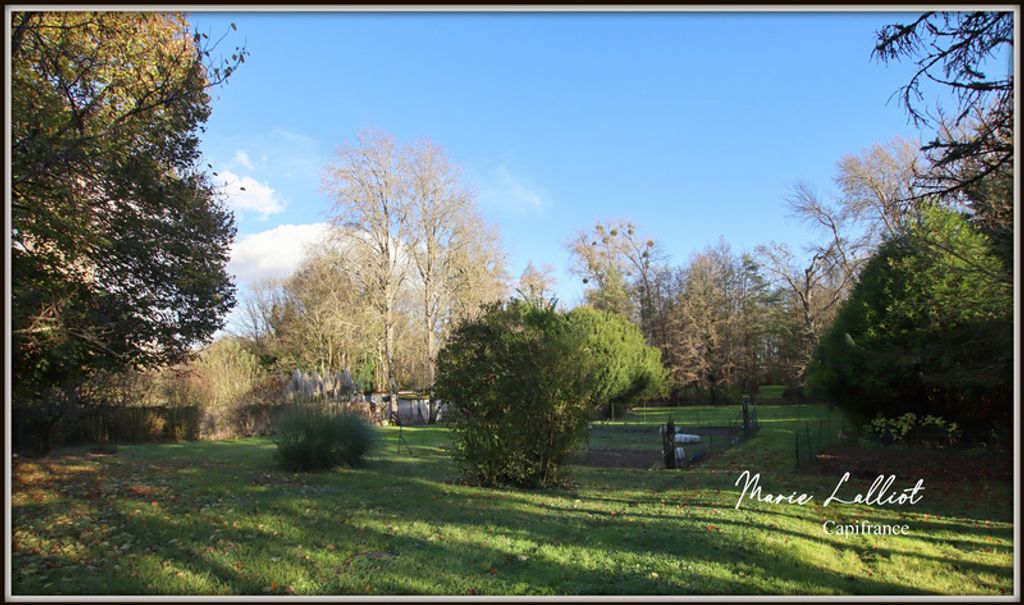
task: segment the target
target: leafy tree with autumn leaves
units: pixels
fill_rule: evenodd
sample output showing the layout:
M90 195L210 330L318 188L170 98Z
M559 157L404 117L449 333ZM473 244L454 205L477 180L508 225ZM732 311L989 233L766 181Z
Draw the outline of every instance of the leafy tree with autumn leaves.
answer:
M213 61L207 37L193 32L183 14L134 12L14 12L11 17L11 141L12 341L15 402L42 405L52 423L78 402L79 388L93 371L142 368L175 362L185 357L195 343L210 338L234 303L234 289L225 268L235 228L232 214L219 202L216 190L199 164L199 135L211 111L208 89L223 82L244 59L247 51L238 48L230 60Z

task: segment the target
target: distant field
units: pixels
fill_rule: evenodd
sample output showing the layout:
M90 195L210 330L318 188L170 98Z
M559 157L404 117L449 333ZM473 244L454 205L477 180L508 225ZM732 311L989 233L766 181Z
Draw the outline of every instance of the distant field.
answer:
M758 389L757 399L760 404L771 405L778 405L791 403L782 397L787 387L786 385L761 385ZM652 402L649 408L664 407L673 407L671 403L667 402ZM730 405L738 405L738 401L736 404L721 404L714 406L696 406L699 407L719 407L721 406L730 407ZM681 407L694 407L688 404Z
M809 420L827 417L824 406L759 406L759 434L685 471L573 467L573 488L545 491L486 489L459 485L445 449L450 433L443 427L406 427L401 433L412 452L398 449L398 428L382 428L382 442L366 468L303 475L277 471L270 439L127 446L114 455L95 455L79 450L45 460L16 460L12 484L13 594L245 595L420 594L485 595L663 594L1011 594L1013 587L1012 483L971 477L928 476L926 498L914 508L820 505L839 477L794 473L793 432ZM677 422L730 421L737 406L643 409L611 425L652 430L610 432L610 448L649 444L658 424L671 416ZM744 502L738 511L736 479L743 469L761 473L764 488L773 492L807 491L819 496L815 505L799 506ZM909 524L908 536L836 536L822 532L824 521ZM850 487L865 490L870 481L855 480ZM917 477L898 477L903 488Z
M763 400L781 400L786 387L785 385L764 385L759 388L759 398Z

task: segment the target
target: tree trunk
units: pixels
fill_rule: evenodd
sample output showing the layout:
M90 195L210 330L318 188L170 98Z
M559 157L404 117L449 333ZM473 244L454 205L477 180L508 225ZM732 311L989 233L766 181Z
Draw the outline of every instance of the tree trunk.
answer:
M385 325L385 337L384 341L385 357L386 386L390 401L388 403L387 408L388 412L384 418L389 418L393 406L397 408L398 390L398 383L394 361L394 344L395 330L393 314L390 308L386 314Z
M437 348L436 335L434 327L435 319L433 316L427 315L427 333L426 337L428 368L427 366L428 376L428 424L436 424L436 404L434 396L434 384L436 377L436 362Z

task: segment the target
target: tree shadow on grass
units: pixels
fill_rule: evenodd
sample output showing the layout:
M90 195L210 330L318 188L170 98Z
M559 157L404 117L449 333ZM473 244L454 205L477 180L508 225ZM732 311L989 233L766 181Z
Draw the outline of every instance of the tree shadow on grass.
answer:
M557 505L522 497L510 492L504 499L546 510L557 516L573 515L582 516L590 527L609 527L621 522L623 517L641 520L674 523L687 522L719 527L732 526L738 529L751 529L819 543L822 547L856 551L859 555L882 556L904 556L933 561L976 572L1004 575L1012 572L1012 566L989 565L933 555L891 547L885 548L859 543L863 539L879 541L894 540L905 543L918 540L963 551L994 546L987 539L997 537L1013 541L1013 527L983 527L978 521L929 520L925 528L918 522L921 515L915 514L916 519L886 518L868 522L872 524L899 524L918 525L916 532L907 538L866 535L852 540L841 538L826 538L821 526L827 519L839 524L858 523L853 517L862 517L872 511L859 508L854 511L821 507L805 509L804 515L764 506L743 511L764 518L782 518L808 524L823 535L816 536L765 523L756 523L718 515L722 510L728 515L734 514L732 508L714 504L687 502L684 514L656 513L638 510L638 506L654 507L664 500L664 496L632 500L585 495L574 498L583 505ZM924 529L955 533L968 539L938 538L922 534ZM588 507L596 502L613 504L612 510Z
M135 535L154 537L179 536L178 541L137 557L135 577L119 574L107 589L108 572L82 575L78 587L61 592L84 594L172 594L177 586L205 593L261 594L268 585L274 594L293 584L297 593L328 594L521 594L733 594L795 593L919 594L926 592L905 584L843 574L806 559L777 542L746 543L743 534L769 532L815 543L818 548L839 549L836 543L765 523L711 516L712 504L690 503L685 514L673 515L637 510L622 515L636 518L631 524L609 514L609 505L652 504L666 495L635 499L582 495L571 491L529 492L478 489L442 483L440 471L451 467L437 460L380 461L367 468L301 476L260 467L271 459L260 454L256 463L244 456L232 456L223 485L183 486L179 501L158 501L168 514L127 515L115 506L116 522ZM955 561L894 549L887 551L842 545L864 559L874 556L911 557L925 564L958 565L972 574L1012 575L1012 568ZM267 520L275 529L260 529L260 524L224 528L230 506L242 509L246 518ZM214 512L196 513L197 498L207 502L211 493L225 494ZM182 470L172 464L153 467L155 474ZM763 514L809 519L781 511L754 511ZM579 499L583 507L569 508L568 499ZM154 484L167 483L167 476L153 476ZM67 556L61 561L69 568L77 563ZM209 540L218 531L227 541ZM707 531L706 525L715 525L724 531ZM43 517L46 505L32 511Z
M1012 574L1012 567L978 563L894 548L881 548L868 545L853 545L839 539L826 539L771 525L747 522L715 516L699 516L692 513L703 508L713 512L724 508L720 506L690 503L687 515L655 514L637 510L620 511L620 515L640 519L668 522L669 526L657 528L659 532L673 530L673 525L686 521L718 526L731 525L738 529L753 528L759 532L768 532L814 542L823 547L840 550L852 550L867 557L885 557L898 556L909 557L924 561L931 561L961 570L999 575ZM509 492L501 499L517 502L519 506L529 506L548 510L560 518L559 523L564 525L566 515L581 515L593 517L585 520L588 527L596 528L612 526L617 522L608 518L610 510L606 510L566 505L558 506L546 503L550 498L538 501L536 497ZM806 516L776 511L753 511L757 514L791 518L802 523L809 523L816 529L820 523L812 515L821 514L823 519L829 518L829 511L819 507ZM942 529L983 537L983 534L996 535L992 529L985 529L962 522L942 521ZM934 539L948 547L960 548L970 545L978 546L981 542ZM634 502L617 498L581 496L576 499L585 502L592 500L625 504ZM997 532L1009 538L1013 528L1002 528ZM650 505L661 497L657 497L640 502ZM894 539L875 536L875 540ZM850 511L843 511L840 516L848 515Z
M524 542L542 545L557 541L563 548L602 552L606 561L642 560L647 562L675 560L717 566L725 573L736 567L737 553L734 541L729 539L717 544L699 528L666 521L650 521L639 526L621 527L594 540L595 528L580 518L570 518L554 513L539 514L524 511L519 508L501 507L500 514L507 522L498 524L491 518L477 519L441 514L430 521L440 526L477 527L473 534L507 538L506 542ZM511 573L510 582L524 583L541 592L562 591L568 586L583 587L582 594L605 594L621 592L621 588L630 588L625 594L685 594L693 592L693 585L681 582L664 571L656 578L650 578L650 566L636 572L619 570L620 577L606 569L590 569L550 559L538 562L551 573L541 576ZM811 593L852 592L875 594L920 594L924 591L911 587L868 579L860 579L854 583L830 570L794 558L784 550L771 546L768 553L756 553L750 573L758 573L774 578L780 585L803 586ZM412 536L379 534L390 549L400 553L407 546L426 553L430 561L445 562L439 567L474 570L480 560L508 559L516 554L484 547L479 544L461 542L454 548L449 544L441 545ZM725 579L707 576L701 579L702 592L709 594L756 594L761 592L750 577Z

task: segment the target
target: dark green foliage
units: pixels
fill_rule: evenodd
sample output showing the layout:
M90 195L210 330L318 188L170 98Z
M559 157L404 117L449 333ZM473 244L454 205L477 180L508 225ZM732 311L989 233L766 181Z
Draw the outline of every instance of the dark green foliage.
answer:
M946 210L926 209L920 222L907 235L887 241L865 267L855 290L820 343L810 369L809 386L865 422L878 414L889 417L911 412L945 417L961 423L966 430L983 431L1010 419L1012 411L1013 298L1011 288L1000 279L1000 260L989 253L988 239L973 230L959 214Z
M678 405L734 405L739 403L744 394L743 389L739 386L726 383L720 383L708 388L697 385L691 385L674 389L672 393L672 402Z
M342 465L359 466L375 441L375 431L363 418L356 414L336 411L326 406L300 406L285 412L280 419L276 439L277 448L276 457L282 469L293 471L307 471L328 470Z
M376 360L372 354L366 353L360 362L356 364L353 370L353 378L361 393L369 393L373 391L374 378L377 368Z
M782 394L782 399L789 402L798 403L805 403L810 400L806 388L800 385L791 385L786 387Z
M492 305L479 319L460 325L439 357L435 392L440 399L451 403L447 418L455 430L453 454L467 479L476 483L544 486L556 484L562 479L561 468L567 457L585 442L587 424L602 407L634 397L659 393L665 379L657 352L646 347L638 329L625 320L608 313L583 308L566 314L519 301Z
M171 363L186 357L193 344L213 335L234 303L234 289L226 268L235 228L231 213L218 201L214 185L197 163L200 156L198 135L210 112L208 88L224 78L209 72L206 58L183 16L160 13L59 13L13 13L11 73L11 299L13 391L17 405L30 405L57 424L62 413L78 404L80 386L95 370L125 370Z

